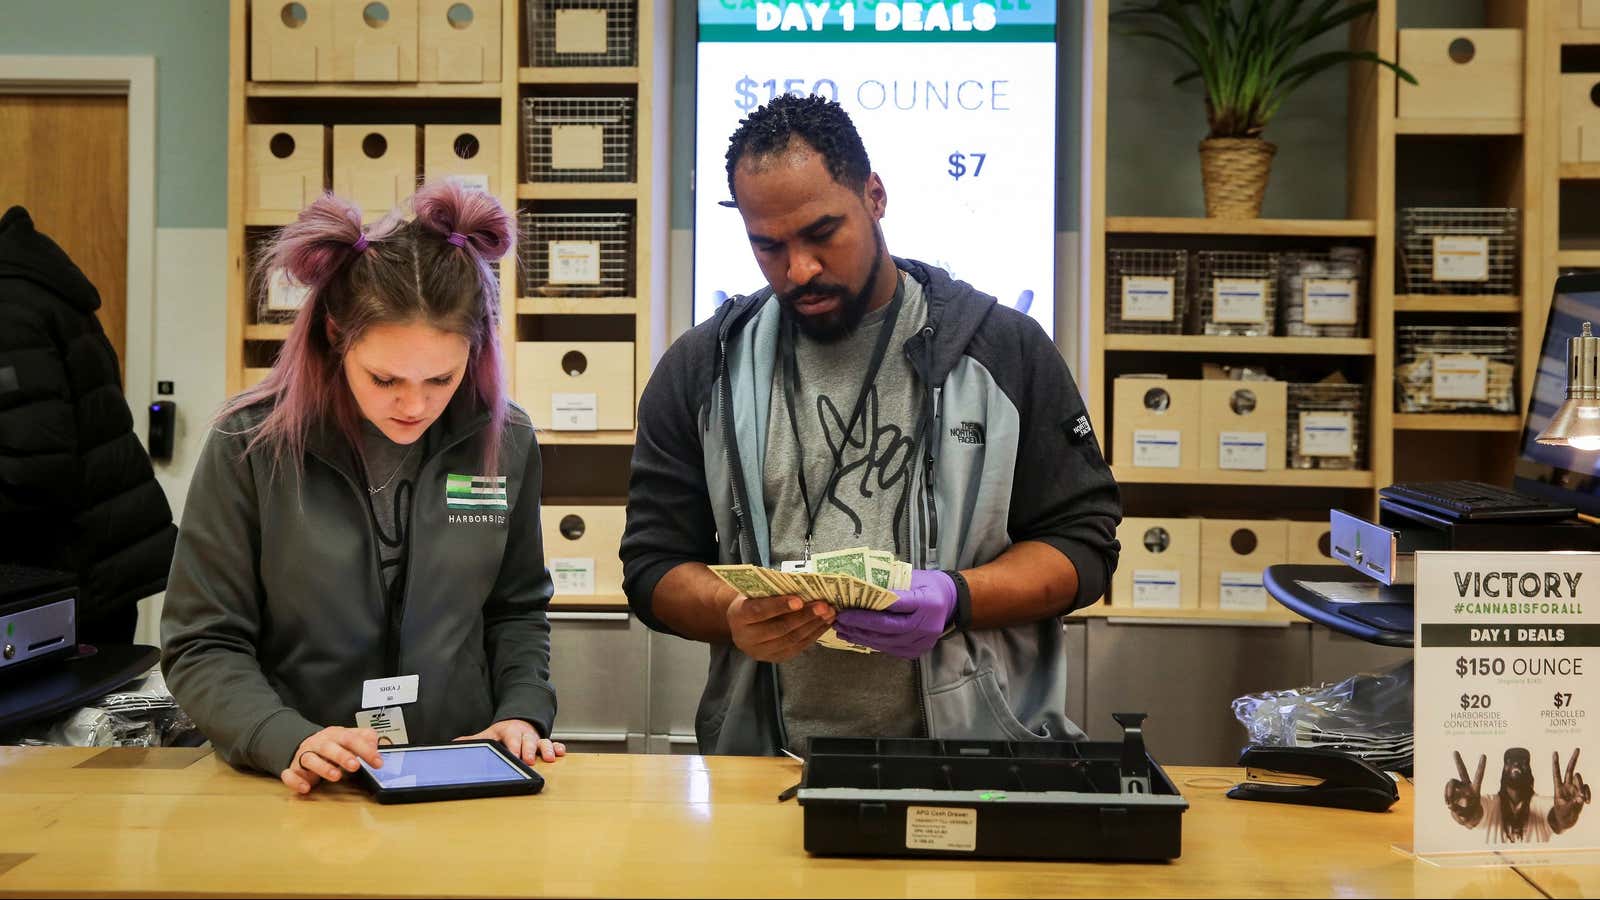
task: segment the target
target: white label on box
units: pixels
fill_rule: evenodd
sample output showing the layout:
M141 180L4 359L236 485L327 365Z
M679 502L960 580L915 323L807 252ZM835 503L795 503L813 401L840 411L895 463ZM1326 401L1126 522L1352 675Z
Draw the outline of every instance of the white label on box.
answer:
M1181 607L1181 572L1177 570L1151 570L1135 569L1132 576L1132 606L1136 608L1160 608L1175 609Z
M548 245L549 279L550 284L595 285L601 282L601 244L597 241L551 241Z
M1121 318L1126 321L1151 321L1170 322L1175 319L1175 281L1173 277L1124 276L1122 280L1122 307Z
M268 311L298 311L309 297L310 288L293 280L283 268L272 270L268 280L267 307Z
M1268 598L1262 584L1262 574L1258 571L1223 571L1220 578L1219 607L1225 610L1248 611L1263 611L1267 609Z
M1266 300L1268 289L1268 281L1261 279L1224 279L1215 280L1213 287L1213 307L1211 320L1220 323L1261 323L1266 321Z
M556 595L591 595L595 593L595 560L591 558L552 558L548 561Z
M906 810L906 848L913 849L949 850L970 852L976 850L977 810L970 808L908 806Z
M1450 281L1487 281L1489 277L1489 239L1484 236L1451 236L1439 235L1433 237L1433 280L1441 282Z
M579 430L592 431L598 429L597 393L553 393L551 397L552 409L551 430Z
M1267 434L1263 432L1222 432L1219 436L1219 469L1264 471L1267 467Z
M1483 357L1463 355L1435 357L1432 361L1432 398L1437 400L1485 401L1488 397L1488 360Z
M447 177L448 181L457 183L470 190L474 190L486 193L490 193L490 176L486 174L455 174Z
M1300 456L1349 458L1354 456L1353 427L1353 415L1347 412L1316 412L1304 411L1299 416L1299 429L1298 452Z
M1174 430L1136 430L1133 435L1134 445L1134 466L1141 467L1176 468L1181 467L1181 432Z
M1306 325L1354 325L1357 321L1357 280L1346 278L1342 279L1306 279L1303 288L1304 313L1303 320Z

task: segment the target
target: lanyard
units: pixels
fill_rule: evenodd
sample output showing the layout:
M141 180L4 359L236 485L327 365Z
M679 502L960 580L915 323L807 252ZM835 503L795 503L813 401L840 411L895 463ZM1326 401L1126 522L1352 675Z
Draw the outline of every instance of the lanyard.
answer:
M823 491L814 508L810 497L806 475L805 445L799 430L794 397L799 387L799 374L795 346L798 339L798 327L792 322L788 323L779 341L785 369L785 400L798 459L797 478L807 517L807 525L804 538L805 558L809 560L814 529L827 497L833 493L840 475L845 450L849 445L856 425L863 414L867 398L875 382L897 322L897 318L904 296L904 275L897 277L896 289L881 325L865 377L858 393L850 419L840 444L833 452L832 466Z

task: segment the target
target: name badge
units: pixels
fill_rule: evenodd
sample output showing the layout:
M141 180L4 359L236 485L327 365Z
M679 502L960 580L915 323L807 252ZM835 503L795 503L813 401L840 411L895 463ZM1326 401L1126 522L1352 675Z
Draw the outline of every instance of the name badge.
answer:
M370 679L363 682L362 697L360 705L363 709L398 706L415 702L418 696L419 675L406 675L391 678L377 679Z
M370 728L377 732L380 746L409 744L409 740L402 709L396 707L392 708L369 709L360 711L356 713L356 728Z

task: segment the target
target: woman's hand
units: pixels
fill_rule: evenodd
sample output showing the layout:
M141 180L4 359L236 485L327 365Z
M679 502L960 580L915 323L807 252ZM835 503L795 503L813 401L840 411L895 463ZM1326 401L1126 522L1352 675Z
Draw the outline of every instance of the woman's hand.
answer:
M378 750L378 735L374 729L330 726L314 734L301 743L289 768L280 773L280 778L286 786L300 794L306 794L321 781L339 781L346 772L357 772L360 760L364 760L374 768L381 768L383 763Z
M510 719L495 723L483 731L476 734L461 737L456 740L494 740L503 744L511 754L531 766L539 761L554 762L566 753L565 745L541 737L533 725L521 719Z

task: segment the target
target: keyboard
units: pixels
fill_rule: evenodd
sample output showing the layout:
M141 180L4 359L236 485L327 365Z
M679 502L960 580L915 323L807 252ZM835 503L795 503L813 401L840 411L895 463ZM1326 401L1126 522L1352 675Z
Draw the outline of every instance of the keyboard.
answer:
M1475 481L1399 482L1379 491L1380 497L1432 512L1454 521L1475 522L1513 520L1545 521L1566 519L1576 514L1576 508L1560 506L1525 496L1497 486Z

